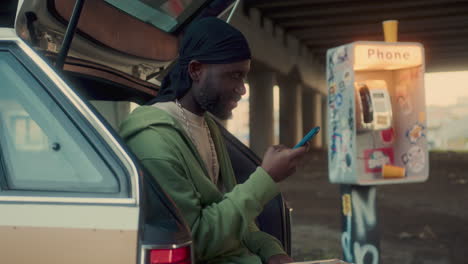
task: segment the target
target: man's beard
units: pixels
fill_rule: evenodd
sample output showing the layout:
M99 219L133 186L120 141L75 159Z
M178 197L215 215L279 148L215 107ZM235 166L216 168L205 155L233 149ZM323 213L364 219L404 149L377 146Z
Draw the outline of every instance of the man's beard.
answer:
M221 96L218 94L211 94L207 91L211 89L210 88L206 86L202 88L201 88L199 92L195 97L196 100L200 107L204 110L209 112L215 116L216 117L222 120L227 120L231 118L232 116L232 112L230 111L226 111L225 105L222 104Z

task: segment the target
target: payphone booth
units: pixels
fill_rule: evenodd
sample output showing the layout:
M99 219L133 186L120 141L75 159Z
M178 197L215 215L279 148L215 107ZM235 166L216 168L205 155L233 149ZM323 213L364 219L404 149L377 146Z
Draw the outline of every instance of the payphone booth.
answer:
M424 181L429 177L428 157L424 79L424 51L422 45L417 43L360 41L327 50L328 109L329 171L329 179L331 183L359 185L373 185L418 182Z

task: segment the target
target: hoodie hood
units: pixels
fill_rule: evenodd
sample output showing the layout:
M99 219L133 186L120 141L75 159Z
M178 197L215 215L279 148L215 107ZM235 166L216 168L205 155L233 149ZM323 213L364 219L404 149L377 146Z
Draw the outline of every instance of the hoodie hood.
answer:
M152 106L140 106L133 111L121 125L119 130L122 138L126 140L141 131L151 126L172 126L177 130L181 132L183 131L181 126L176 120L163 110L157 108Z

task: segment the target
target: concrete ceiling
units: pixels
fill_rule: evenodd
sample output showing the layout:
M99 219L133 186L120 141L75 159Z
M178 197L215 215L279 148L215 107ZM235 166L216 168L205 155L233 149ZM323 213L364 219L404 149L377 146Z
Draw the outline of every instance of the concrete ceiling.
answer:
M247 15L252 8L258 9L262 17L270 19L276 27L280 27L288 34L295 36L304 44L324 63L327 49L359 40L383 41L382 21L393 19L399 21L399 42L418 42L424 45L426 53L426 68L427 72L444 71L468 70L468 0L387 0L383 1L367 0L244 0L244 11Z

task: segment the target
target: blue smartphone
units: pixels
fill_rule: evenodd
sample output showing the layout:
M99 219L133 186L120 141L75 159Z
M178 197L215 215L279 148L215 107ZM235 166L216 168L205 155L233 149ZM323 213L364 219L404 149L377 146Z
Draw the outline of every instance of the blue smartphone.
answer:
M304 145L310 140L320 131L320 127L318 126L310 130L302 140L295 146L292 148L294 149L298 148Z

